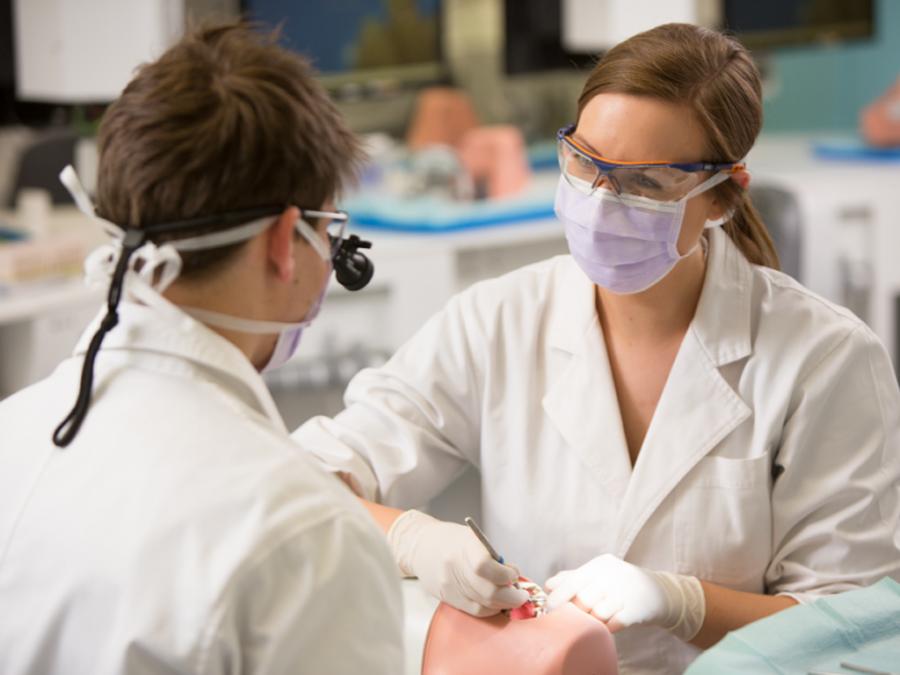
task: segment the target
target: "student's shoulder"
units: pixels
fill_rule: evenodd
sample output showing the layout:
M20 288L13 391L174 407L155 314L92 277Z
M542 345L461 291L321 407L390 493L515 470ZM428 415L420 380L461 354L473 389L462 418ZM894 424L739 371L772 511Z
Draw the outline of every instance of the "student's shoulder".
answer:
M255 596L261 579L268 579L286 593L287 582L279 577L286 574L295 582L299 577L308 580L313 589L333 584L335 574L357 576L386 583L395 576L383 536L359 501L336 475L325 471L307 458L291 440L276 449L270 448L269 457L250 470L244 483L231 499L223 500L221 514L232 513L236 523L246 525L236 537L246 536L247 550L235 563L233 578L252 578L244 586Z
M195 463L195 493L182 504L184 512L173 526L180 532L190 520L190 528L198 533L226 568L232 568L232 575L245 574L244 570L271 570L271 566L283 566L286 559L298 559L297 573L316 575L316 570L329 562L318 553L323 547L330 547L334 554L358 555L361 548L377 539L374 524L359 502L339 479L316 464L286 435L236 428L229 441L229 449L221 455L215 464Z
M233 572L211 614L212 624L205 651L230 650L236 641L243 650L249 650L247 662L273 660L302 662L313 671L323 672L330 668L345 670L340 664L352 664L346 672L361 672L359 668L384 661L391 664L390 669L375 668L380 672L395 672L402 660L402 608L399 578L384 541L371 520L367 521L354 512L343 510L320 518L307 527L285 531L249 552ZM265 630L266 640L252 639ZM334 644L344 644L339 653L334 652Z

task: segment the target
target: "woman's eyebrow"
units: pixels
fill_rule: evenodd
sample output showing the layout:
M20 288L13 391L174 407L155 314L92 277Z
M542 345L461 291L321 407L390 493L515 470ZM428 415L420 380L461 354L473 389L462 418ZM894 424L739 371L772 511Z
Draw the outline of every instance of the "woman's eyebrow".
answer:
M589 143L580 136L573 131L571 137L580 145L584 147L594 153L602 157L605 156L595 148Z

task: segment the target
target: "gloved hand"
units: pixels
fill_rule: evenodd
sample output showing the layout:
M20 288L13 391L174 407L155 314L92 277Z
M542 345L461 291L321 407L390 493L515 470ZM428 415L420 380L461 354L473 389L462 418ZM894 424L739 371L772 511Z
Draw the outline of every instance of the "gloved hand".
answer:
M462 525L440 521L419 511L411 510L401 515L393 524L387 534L388 543L403 574L407 576L416 576L427 591L454 607L477 617L491 616L501 610L519 607L528 600L528 593L510 586L520 575L515 567L498 563L492 558L470 529Z
M585 610L605 623L612 633L633 625L653 624L668 630L684 641L690 641L697 633L705 620L706 605L703 591L698 579L694 577L645 570L606 553L594 559L577 569L558 573L546 582L545 587L550 592L547 605L551 610L573 599Z

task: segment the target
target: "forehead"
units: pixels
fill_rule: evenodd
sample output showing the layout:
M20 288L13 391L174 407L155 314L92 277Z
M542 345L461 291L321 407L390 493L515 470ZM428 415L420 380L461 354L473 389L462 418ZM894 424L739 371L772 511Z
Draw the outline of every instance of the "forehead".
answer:
M580 116L574 134L577 139L597 153L609 159L620 161L647 161L692 162L704 160L706 141L705 135L693 111L685 105L671 103L656 98L615 93L600 93L587 103Z

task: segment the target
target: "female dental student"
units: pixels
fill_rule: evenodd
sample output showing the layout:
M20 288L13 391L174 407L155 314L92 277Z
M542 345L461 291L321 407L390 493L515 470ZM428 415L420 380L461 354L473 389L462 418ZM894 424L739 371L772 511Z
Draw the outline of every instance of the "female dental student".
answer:
M475 285L454 298L381 368L362 371L347 388L347 408L333 419L315 417L295 432L294 439L363 498L385 531L399 569L446 602L479 616L521 603L521 592L509 587L518 570L493 561L468 528L411 510L435 496L469 463L481 470L484 528L498 550L551 592L551 606L572 600L615 630L621 673L679 673L704 649L732 630L797 603L870 584L885 576L899 577L900 396L889 358L871 331L851 313L818 297L778 270L773 243L746 196L750 176L742 163L761 128L760 77L747 51L730 37L692 25L670 24L636 35L607 52L591 72L579 99L576 123L559 132L560 177L555 209L572 252Z

